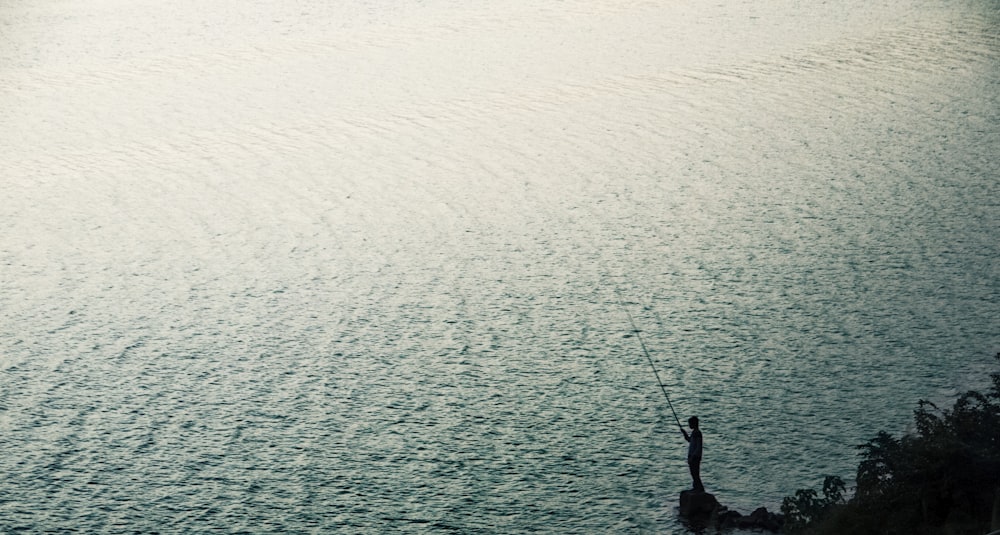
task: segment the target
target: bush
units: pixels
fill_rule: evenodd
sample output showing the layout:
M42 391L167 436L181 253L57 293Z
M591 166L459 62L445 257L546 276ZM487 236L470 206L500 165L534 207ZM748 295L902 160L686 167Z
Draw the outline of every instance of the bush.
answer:
M951 410L942 410L929 401L920 400L914 414L916 433L898 439L882 431L860 447L862 459L857 470L857 486L854 496L847 503L842 502L843 482L834 477L827 477L824 483L824 498L820 499L815 491L807 489L797 491L795 497L786 497L781 508L786 516L786 531L790 533L835 533L842 532L888 534L981 534L989 531L996 502L1000 499L1000 373L991 373L992 387L984 394L971 390L959 397Z
M827 476L824 481L823 488L823 498L819 498L815 490L809 489L799 489L794 497L785 497L781 506L781 511L785 518L785 531L793 532L800 531L811 525L816 524L825 518L832 511L835 506L845 504L843 494L846 488L845 483L837 476Z

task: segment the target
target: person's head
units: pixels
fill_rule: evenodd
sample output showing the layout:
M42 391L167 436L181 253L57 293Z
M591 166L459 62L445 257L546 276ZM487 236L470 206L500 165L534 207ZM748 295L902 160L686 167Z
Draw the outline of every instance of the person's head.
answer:
M688 422L691 429L698 429L699 424L699 420L697 416L693 416L688 419Z

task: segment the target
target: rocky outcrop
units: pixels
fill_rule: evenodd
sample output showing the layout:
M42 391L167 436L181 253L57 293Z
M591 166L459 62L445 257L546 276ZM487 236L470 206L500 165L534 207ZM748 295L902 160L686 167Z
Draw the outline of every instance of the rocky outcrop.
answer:
M756 509L749 515L745 516L738 512L721 505L711 493L686 490L681 492L680 499L680 516L690 523L700 527L714 526L718 530L737 528L742 529L759 529L778 533L781 529L785 520L782 515L769 512L763 507Z
M722 507L712 494L705 492L701 492L690 490L681 491L680 498L680 515L689 518L709 515L713 514Z

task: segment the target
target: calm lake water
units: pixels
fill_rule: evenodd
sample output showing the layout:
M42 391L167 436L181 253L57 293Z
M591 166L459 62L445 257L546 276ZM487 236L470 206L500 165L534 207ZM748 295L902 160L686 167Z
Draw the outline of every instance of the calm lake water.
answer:
M746 513L834 474L850 479L857 464L854 446L879 432L906 433L918 398L947 402L963 390L982 387L1000 344L1000 10L997 0L662 1L236 0L39 0L0 2L0 531L329 533L438 532L473 533L685 533L675 511L678 492L689 486L683 441L625 310L633 315L679 416L700 415L705 435L703 478L721 502Z

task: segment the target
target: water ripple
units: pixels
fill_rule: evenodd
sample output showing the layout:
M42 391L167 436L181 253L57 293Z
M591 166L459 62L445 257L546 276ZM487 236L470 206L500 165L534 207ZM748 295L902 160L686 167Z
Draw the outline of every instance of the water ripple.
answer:
M164 6L4 6L0 79L0 158L5 162L0 210L0 445L4 448L0 530L308 532L684 532L672 506L687 481L683 444L617 296L624 298L682 417L697 411L706 427L706 481L724 502L742 510L768 505L828 473L851 476L854 446L878 430L904 431L917 398L948 399L978 380L996 346L998 197L999 102L997 13L974 6L831 2L805 13L789 3L697 7L638 2L465 6L436 2L350 5Z

